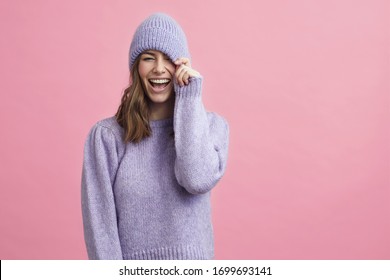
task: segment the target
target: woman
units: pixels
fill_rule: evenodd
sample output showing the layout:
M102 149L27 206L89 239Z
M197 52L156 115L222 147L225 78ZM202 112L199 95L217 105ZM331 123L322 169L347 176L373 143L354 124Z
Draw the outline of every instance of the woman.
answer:
M85 143L82 179L82 208L85 240L89 259L212 259L214 255L213 234L210 209L210 191L217 183L224 173L227 161L229 129L226 120L215 113L206 112L201 100L202 78L198 72L191 68L186 38L182 29L172 18L164 14L158 13L150 16L137 28L130 47L129 62L132 84L125 90L121 103L115 116L97 122L92 128Z

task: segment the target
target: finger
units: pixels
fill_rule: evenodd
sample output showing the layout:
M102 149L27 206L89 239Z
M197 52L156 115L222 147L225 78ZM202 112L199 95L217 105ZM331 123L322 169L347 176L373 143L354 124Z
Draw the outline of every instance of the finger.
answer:
M195 70L191 68L188 72L190 77L200 77L201 76L200 73Z
M179 65L180 63L180 65L183 64L185 65L189 63L189 59L184 57L182 57L178 59L175 61L175 64Z
M175 75L180 86L183 86L184 84L183 79L182 79L184 74L186 71L186 67L183 65L181 65L176 72Z
M183 57L182 57L178 59L174 62L177 65L185 64L183 65L188 66L190 67L190 62L189 58Z
M180 87L181 85L181 81L179 76L181 71L182 71L182 67L180 66L179 68L178 66L175 72L176 81L179 85Z
M187 85L188 83L188 79L190 76L189 69L186 67L185 66L181 72L180 72L179 76L183 84Z
M190 59L188 58L183 58L183 60L182 60L184 65L190 67L191 67Z
M183 80L186 85L188 85L189 81L190 75L187 71L183 76Z
M184 75L186 74L186 69L183 68L182 71L181 70L178 76L181 84L183 87L185 83L184 79Z
M182 69L182 66L177 66L176 69L175 73L176 81L181 87L180 79L179 81L179 75Z

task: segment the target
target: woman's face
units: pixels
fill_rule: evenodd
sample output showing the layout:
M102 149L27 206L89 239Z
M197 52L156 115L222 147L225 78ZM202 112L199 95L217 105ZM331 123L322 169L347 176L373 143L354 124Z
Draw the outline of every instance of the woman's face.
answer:
M176 68L172 61L163 53L159 51L153 50L149 50L142 53L139 64L138 69L139 74L147 94L150 99L153 103L164 103L172 98L174 90L173 83L173 77Z

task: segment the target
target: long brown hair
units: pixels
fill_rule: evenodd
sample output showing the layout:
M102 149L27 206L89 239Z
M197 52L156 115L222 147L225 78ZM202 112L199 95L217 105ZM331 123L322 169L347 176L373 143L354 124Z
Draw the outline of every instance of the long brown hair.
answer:
M151 128L149 124L149 109L148 98L146 94L138 71L138 67L141 55L137 57L130 72L131 83L130 86L125 89L121 99L121 103L115 115L117 122L125 131L124 142L140 142L142 139L151 135Z

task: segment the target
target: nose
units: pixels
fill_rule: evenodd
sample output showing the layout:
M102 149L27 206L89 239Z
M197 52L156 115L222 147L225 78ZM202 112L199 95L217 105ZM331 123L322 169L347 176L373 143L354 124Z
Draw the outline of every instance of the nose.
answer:
M155 67L154 68L154 72L157 73L165 73L166 71L166 67L164 59L156 59Z

